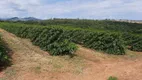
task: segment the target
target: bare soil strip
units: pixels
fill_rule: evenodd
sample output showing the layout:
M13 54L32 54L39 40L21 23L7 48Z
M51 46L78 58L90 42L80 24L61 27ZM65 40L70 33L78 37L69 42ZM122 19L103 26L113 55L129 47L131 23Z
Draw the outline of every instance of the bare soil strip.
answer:
M128 54L124 56L117 56L105 54L95 51L79 46L79 50L75 53L78 55L72 58L68 56L50 56L47 52L43 51L38 47L33 45L30 41L31 40L23 39L19 38L12 34L1 29L0 28L0 33L3 37L4 41L8 44L9 48L13 51L12 59L13 65L9 67L5 70L2 71L4 72L0 72L0 80L107 80L109 76L114 76L118 77L119 80L142 80L142 52L135 52L129 51L127 52Z

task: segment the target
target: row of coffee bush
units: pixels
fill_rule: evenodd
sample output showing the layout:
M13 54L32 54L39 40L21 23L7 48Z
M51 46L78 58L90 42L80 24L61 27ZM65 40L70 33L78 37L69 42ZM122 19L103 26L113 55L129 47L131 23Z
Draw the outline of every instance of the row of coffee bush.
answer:
M8 50L5 45L3 40L2 39L0 35L0 69L8 64L9 64L10 59L8 55Z
M125 46L126 44L130 50L135 51L142 52L142 35L140 33L139 35L137 34L125 33L124 32L122 36L125 42Z
M77 45L75 44L80 44L87 47L100 51L102 51L106 53L120 55L125 54L125 51L124 44L120 35L121 34L116 33L101 31L94 31L86 29L76 28L63 27L59 26L46 26L28 25L23 24L19 23L1 23L1 28L2 28L10 32L15 34L20 37L25 38L29 38L33 43L34 44L38 46L42 49L50 52L51 55L58 55L71 54L77 50Z

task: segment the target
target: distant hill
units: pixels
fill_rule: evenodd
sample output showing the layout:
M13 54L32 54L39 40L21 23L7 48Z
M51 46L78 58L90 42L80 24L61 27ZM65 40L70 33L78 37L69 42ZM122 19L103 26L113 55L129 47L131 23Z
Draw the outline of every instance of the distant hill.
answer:
M28 17L26 18L22 18L26 21L30 21L28 20L36 21L41 20L33 17Z
M142 20L130 20L124 19L121 19L117 20L111 20L114 21L124 22L135 23L141 23L142 25Z
M38 21L42 19L38 19L33 17L29 17L21 18L17 17L14 17L10 18L5 18L7 19L1 18L0 20L9 21Z
M0 18L0 20L5 21L39 21L43 19L39 19L34 17L29 17L21 18L17 17L14 17L10 18ZM142 24L142 20L134 20L120 19L105 19L108 20L112 21L125 22L134 23L138 23ZM60 20L78 20L76 19L59 19ZM56 17L55 20L59 20L57 19L59 18L56 19ZM47 20L49 20L48 18ZM86 18L86 20L87 20L87 19ZM54 19L53 19L53 20L54 20Z

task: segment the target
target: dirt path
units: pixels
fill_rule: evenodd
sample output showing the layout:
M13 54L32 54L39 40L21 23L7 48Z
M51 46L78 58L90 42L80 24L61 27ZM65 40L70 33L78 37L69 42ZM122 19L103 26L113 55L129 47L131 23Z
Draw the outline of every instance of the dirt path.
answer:
M110 76L114 76L118 77L119 80L142 80L142 53L137 53L129 51L127 52L130 54L123 56L117 56L104 54L85 48L80 46L78 51L75 53L78 55L73 58L68 57L70 56L59 56L57 57L49 56L47 52L41 50L37 47L32 45L32 43L28 40L19 38L14 35L7 32L1 29L0 30L1 35L2 33L3 38L10 48L12 49L13 53L12 57L13 63L13 65L7 68L7 69L0 73L0 80L48 80L106 80Z

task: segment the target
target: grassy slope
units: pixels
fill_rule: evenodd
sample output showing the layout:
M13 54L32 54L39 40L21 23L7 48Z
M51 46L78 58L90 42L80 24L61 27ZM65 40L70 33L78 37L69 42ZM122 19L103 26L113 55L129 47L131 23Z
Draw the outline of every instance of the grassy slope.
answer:
M13 59L13 65L5 70L4 69L4 74L1 79L6 80L23 80L21 79L28 80L36 80L34 79L41 80L73 80L71 79L78 80L88 80L86 79L92 80L96 79L97 80L104 80L108 79L109 76L115 76L119 78L121 80L127 79L130 80L141 79L142 77L141 71L142 62L141 64L142 59L142 55L138 54L140 53L136 54L135 52L127 52L130 54L123 56L118 56L102 54L86 48L84 48L80 46L79 49L76 54L78 55L70 59L68 56L59 56L57 57L49 56L48 53L41 50L37 47L32 45L32 43L28 40L23 39L19 38L14 35L7 32L3 30L0 30L0 31L2 34L4 39L12 50L14 52L12 57Z

